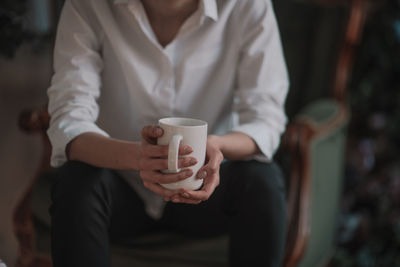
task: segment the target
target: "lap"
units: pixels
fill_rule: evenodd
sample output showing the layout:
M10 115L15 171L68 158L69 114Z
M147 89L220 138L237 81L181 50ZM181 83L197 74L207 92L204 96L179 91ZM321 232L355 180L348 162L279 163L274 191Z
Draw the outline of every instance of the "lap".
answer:
M167 203L162 220L163 224L173 230L201 236L210 235L228 231L228 226L233 217L242 209L251 208L256 212L255 206L259 206L264 209L265 204L272 205L267 209L273 214L276 201L282 202L277 207L282 208L282 205L285 200L285 190L284 179L279 167L276 163L265 163L254 161L228 161L222 164L220 170L220 184L208 200L197 205L185 204ZM250 207L243 207L243 205L253 205Z
M158 228L165 228L187 234L205 237L226 232L230 234L230 262L243 266L252 260L256 263L265 262L279 262L283 251L285 236L285 203L283 178L278 166L273 163L267 164L254 161L229 161L222 164L220 171L221 182L209 200L197 205L167 203L163 217L158 221L151 219L146 213L142 201L129 185L113 171L94 167L80 162L70 162L63 166L54 186L52 197L53 202L52 213L52 220L58 224L52 231L54 240L64 240L53 245L63 249L62 243L68 239L72 245L78 237L87 241L76 245L78 251L96 237L96 245L107 244L109 240L123 244L129 245L134 243L137 236ZM71 239L70 222L75 222ZM279 266L276 264L264 264L264 266Z
M153 229L156 223L151 217L146 214L143 202L130 185L113 170L95 167L78 161L69 161L57 170L54 184L52 190L52 199L51 214L58 207L62 208L62 213L69 213L84 214L90 216L92 211L98 213L99 205L104 214L100 215L107 218L109 231L111 239L119 243L130 242L124 239L140 235Z
M194 235L214 235L228 230L228 225L232 217L241 209L241 205L249 205L249 201L243 201L251 198L250 204L253 208L261 203L266 203L265 199L277 196L284 199L284 181L279 168L275 163L263 163L256 161L228 161L222 164L220 170L220 184L212 195L209 200L197 205L167 203L162 219L157 222L148 216L145 211L143 202L131 187L113 171L107 169L97 168L84 163L71 161L61 167L57 180L53 189L53 202L57 202L57 198L67 195L67 201L78 202L74 205L80 205L79 199L91 194L101 194L106 201L104 205L108 205L110 210L110 233L112 237L119 238L136 236L156 228L164 228Z

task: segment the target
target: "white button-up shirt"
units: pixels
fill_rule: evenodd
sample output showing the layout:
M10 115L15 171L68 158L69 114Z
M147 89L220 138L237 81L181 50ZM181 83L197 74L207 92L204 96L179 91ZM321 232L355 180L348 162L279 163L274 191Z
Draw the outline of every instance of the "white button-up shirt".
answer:
M60 166L67 160L65 150L67 144L75 137L86 132L93 132L124 140L139 141L142 127L157 123L159 118L173 116L197 118L208 122L209 133L222 134L232 131L242 132L253 138L262 152L263 159L271 159L277 147L286 123L284 104L288 88L288 79L276 21L270 0L200 0L198 10L185 21L174 40L165 47L160 45L152 29L140 0L66 0L59 23L54 54L54 74L51 86L48 91L51 120L48 133L52 146L51 166ZM147 212L155 218L161 217L163 200L144 188L136 173L123 173L146 203Z

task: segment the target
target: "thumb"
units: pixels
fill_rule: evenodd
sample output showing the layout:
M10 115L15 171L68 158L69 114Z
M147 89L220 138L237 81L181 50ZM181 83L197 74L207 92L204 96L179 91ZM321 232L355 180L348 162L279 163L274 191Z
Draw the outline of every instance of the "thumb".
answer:
M208 173L207 172L207 166L208 165L204 166L197 172L197 176L195 176L199 179L204 179L206 178Z
M142 130L141 134L143 139L150 143L154 143L156 138L161 137L163 134L163 130L161 127L154 125L148 125L150 126L145 126Z

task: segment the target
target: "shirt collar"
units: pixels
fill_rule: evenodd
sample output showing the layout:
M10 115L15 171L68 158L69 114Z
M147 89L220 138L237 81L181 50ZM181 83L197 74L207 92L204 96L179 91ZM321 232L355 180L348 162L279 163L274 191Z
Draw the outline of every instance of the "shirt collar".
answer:
M209 17L215 21L219 20L218 19L218 10L216 0L201 0L200 3L200 8L203 9L204 15Z
M216 0L200 0L199 7L202 11L204 15L209 17L215 21L218 20L218 10ZM122 4L126 3L135 2L135 0L118 0L113 0L114 4ZM136 0L136 1L140 1L138 0Z

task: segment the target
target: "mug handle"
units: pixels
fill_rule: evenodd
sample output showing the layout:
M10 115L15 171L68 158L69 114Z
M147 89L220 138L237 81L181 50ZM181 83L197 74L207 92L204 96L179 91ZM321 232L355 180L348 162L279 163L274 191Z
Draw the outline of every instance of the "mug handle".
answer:
M173 136L172 137L169 144L168 157L168 171L176 173L180 171L180 170L178 167L178 155L180 142L182 141L183 137L182 135L177 134Z

